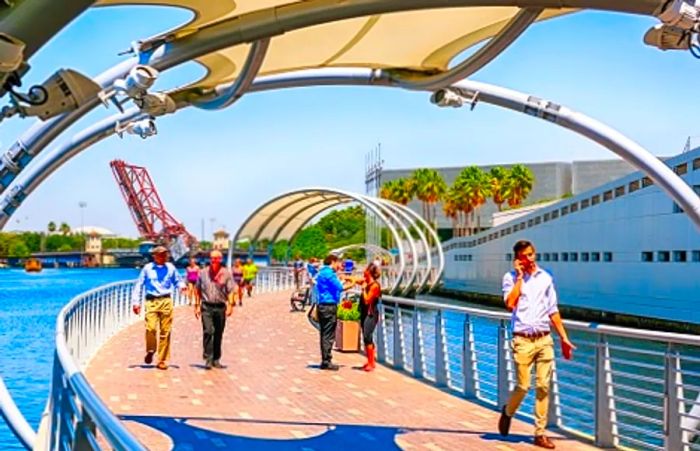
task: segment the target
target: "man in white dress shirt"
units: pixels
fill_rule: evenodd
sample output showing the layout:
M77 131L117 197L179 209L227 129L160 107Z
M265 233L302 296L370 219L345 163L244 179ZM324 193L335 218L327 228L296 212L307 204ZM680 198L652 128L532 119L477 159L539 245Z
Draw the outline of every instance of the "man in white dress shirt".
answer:
M514 269L504 275L502 287L506 308L513 313L511 322L513 339L512 343L513 355L517 372L517 382L507 404L503 406L502 413L499 420L499 432L505 436L509 433L511 420L529 389L533 363L536 367L535 434L534 445L553 450L554 444L545 434L549 401L549 391L554 359L554 343L550 331L550 322L560 337L562 355L569 360L575 347L569 339L557 308L557 297L552 276L535 263L535 248L529 241L521 240L516 243L513 249L515 258L513 264Z

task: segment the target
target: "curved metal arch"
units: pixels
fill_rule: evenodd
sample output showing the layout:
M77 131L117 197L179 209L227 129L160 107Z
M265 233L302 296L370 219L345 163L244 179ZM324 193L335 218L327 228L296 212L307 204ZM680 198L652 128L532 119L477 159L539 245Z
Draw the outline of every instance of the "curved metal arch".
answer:
M433 238L438 257L438 265L435 279L431 281L429 292L433 290L440 280L444 271L445 263L444 251L443 251L439 237L434 229L427 222L423 217L406 206L400 204L396 204L408 214L410 215L428 231Z
M425 235L414 218L405 212L403 206L395 202L392 202L385 199L378 198L379 202L383 203L390 206L395 209L398 213L404 217L404 218L418 234L423 244L426 260L426 273L422 278L416 290L416 294L422 291L432 270L432 264L431 247ZM420 258L416 254L416 259ZM418 259L416 263L420 263Z
M389 250L377 245L369 243L357 243L344 246L331 250L330 253L338 255L341 255L347 251L350 250L362 248L370 250L376 254L384 254L393 258L393 256Z
M415 243L406 224L399 219L393 209L385 204L386 203L377 202L378 199L367 196L362 196L368 201L388 213L392 220L398 224L402 230L411 249L412 255L412 261L413 263L410 275L401 293L405 295L410 291L414 282L418 269L417 253ZM403 251L402 246L399 246L399 251L405 255L405 251Z
M395 12L437 8L480 6L518 6L522 8L570 8L597 9L647 15L660 14L668 4L665 0L625 0L614 2L598 0L569 0L552 2L547 0L364 0L353 2L330 2L323 0L308 0L254 11L210 24L191 33L169 36L166 46L162 36L142 41L142 48L150 49L137 57L123 62L104 72L96 81L102 77L101 85L108 89L117 78L121 78L138 62L149 64L162 71L212 52L243 43L267 39L286 32L334 21L364 16ZM38 121L34 126L9 148L20 148L32 159L69 126L100 104L100 99L95 97L73 112L62 115L45 122ZM11 175L13 181L27 164L23 164L16 173Z
M218 86L213 90L216 94L215 98L211 100L194 100L193 105L199 108L210 110L222 109L231 105L243 96L256 77L264 61L269 46L270 38L264 38L253 43L240 74L236 80L230 84L222 86Z
M347 196L349 202L355 201L368 208L386 224L395 240L397 241L399 249L399 271L400 275L394 283L390 292L395 293L399 287L406 269L405 254L398 231L384 213L376 206L372 202L368 202L366 196L356 194L347 191L329 188L324 188L310 187L312 188L299 189L290 191L277 196L266 202L260 206L252 213L251 213L241 225L235 235L235 241L239 240L241 236L241 231L262 211L268 206L279 200L295 194L312 193L325 193L333 195ZM310 218L299 227L301 228L313 218ZM288 217L287 221L292 220Z
M261 235L272 221L289 208L294 206L298 203L299 199L289 202L277 210L276 214L272 214L262 223L257 232L252 239L253 242L257 242L260 238ZM319 204L324 203L329 201L338 200L342 197L339 196L333 196L329 197L325 197L317 202L307 206L308 207L315 206ZM281 232L282 228L278 228L277 232L272 234L273 238L269 241L275 242ZM293 216L301 212L292 213ZM306 211L303 208L302 211Z
M301 214L306 212L314 207L325 204L322 208L316 211L300 224L295 231L291 233L289 240L291 242L295 239L297 234L311 221L320 214L327 210L352 201L338 197L335 199L327 199L305 206L286 219L277 229L277 231L272 235L271 242L276 242L279 237L291 222L296 219Z

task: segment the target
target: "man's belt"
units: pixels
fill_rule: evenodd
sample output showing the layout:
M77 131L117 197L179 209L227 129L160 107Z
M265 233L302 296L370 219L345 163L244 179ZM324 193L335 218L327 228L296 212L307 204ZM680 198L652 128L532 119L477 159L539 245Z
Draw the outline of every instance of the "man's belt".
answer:
M530 339L537 338L541 338L549 335L551 331L543 331L539 332L513 332L513 336L517 336L526 338Z
M146 294L145 298L147 299L145 300L156 300L160 299L171 298L171 295L156 295Z

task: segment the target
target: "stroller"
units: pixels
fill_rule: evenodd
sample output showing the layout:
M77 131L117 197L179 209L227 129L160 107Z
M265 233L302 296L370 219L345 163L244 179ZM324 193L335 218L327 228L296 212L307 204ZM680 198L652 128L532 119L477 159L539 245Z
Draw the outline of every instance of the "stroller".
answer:
M292 293L290 297L290 301L291 311L299 311L304 312L307 304L309 304L310 298L310 285L305 285L294 291Z

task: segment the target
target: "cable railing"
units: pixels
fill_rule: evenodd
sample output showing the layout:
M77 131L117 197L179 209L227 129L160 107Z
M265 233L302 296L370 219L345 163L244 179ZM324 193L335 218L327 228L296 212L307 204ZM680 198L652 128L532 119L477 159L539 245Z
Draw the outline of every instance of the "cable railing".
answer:
M131 294L135 282L128 281L109 284L84 293L72 299L58 314L56 326L56 347L50 397L40 428L46 432L36 440L35 448L54 450L93 449L146 450L107 407L92 388L82 372L96 352L111 338L126 327L142 320L141 316L133 314L131 310ZM291 289L293 285L293 274L288 268L261 268L256 277L255 289L258 294ZM173 300L175 306L187 305L188 298L177 292Z
M592 440L597 446L608 448L675 450L700 450L700 442L695 442L700 422L700 337L570 321L565 321L567 330L577 348L573 360L565 360L557 353L550 394L549 425ZM378 329L378 359L412 375L464 396L499 408L506 403L516 378L511 346L510 315L506 313L389 296L384 296L381 304L382 314ZM534 395L529 393L519 411L519 415L532 419Z

